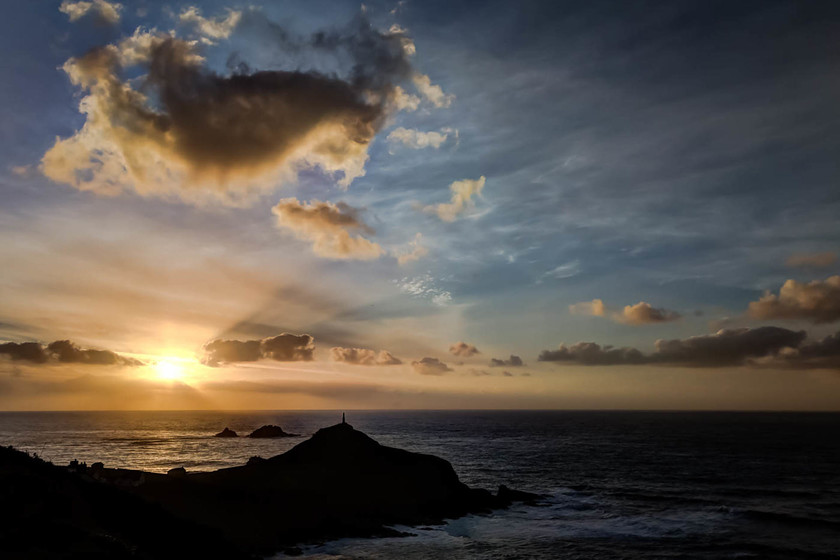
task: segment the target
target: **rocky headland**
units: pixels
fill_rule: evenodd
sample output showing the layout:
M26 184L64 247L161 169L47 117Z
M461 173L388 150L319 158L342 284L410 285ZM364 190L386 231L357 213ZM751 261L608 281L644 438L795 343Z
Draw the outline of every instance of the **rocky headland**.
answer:
M497 494L463 485L449 462L438 457L384 446L344 422L321 430L285 453L268 459L253 458L246 465L203 473L177 472L177 476L75 464L74 468L58 467L9 448L0 448L0 498L6 518L0 528L0 548L9 552L8 558L245 558L271 554L301 543L351 536L382 536L399 534L387 526L439 523L446 519L506 507L514 501L535 501L539 496L502 487Z

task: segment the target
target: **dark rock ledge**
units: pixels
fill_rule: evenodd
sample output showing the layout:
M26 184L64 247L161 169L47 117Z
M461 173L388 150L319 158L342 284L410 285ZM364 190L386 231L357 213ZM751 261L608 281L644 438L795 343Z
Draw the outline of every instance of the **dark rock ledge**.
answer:
M506 507L514 501L534 502L540 496L501 487L497 495L481 489L472 489L460 482L451 464L440 458L384 446L344 423L323 429L282 455L212 472L171 476L127 470L76 466L74 473L9 448L0 448L0 546L5 558L224 558L228 560L267 555L301 543L353 536L391 536L398 534L387 525L427 525L468 514Z

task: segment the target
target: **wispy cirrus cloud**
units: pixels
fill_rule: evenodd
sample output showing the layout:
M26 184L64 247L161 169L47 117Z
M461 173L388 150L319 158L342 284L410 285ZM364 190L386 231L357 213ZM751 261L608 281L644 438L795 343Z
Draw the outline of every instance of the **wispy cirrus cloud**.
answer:
M836 252L821 252L819 253L799 253L791 255L786 261L786 266L797 268L822 268L830 266L838 261Z

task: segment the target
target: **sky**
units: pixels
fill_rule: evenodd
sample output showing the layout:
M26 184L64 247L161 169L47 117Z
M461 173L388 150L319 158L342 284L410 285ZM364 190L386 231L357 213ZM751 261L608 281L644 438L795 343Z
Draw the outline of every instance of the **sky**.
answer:
M840 5L834 2L637 2L283 1L263 3L65 1L9 2L0 25L0 396L1 410L168 409L663 409L840 410L840 71Z

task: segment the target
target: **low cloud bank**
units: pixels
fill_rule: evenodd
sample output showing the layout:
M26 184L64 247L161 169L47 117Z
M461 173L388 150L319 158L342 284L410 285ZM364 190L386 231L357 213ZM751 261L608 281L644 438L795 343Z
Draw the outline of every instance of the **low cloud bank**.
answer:
M817 342L805 343L807 333L770 326L757 328L723 329L713 334L690 337L685 339L656 340L654 353L646 354L635 348L603 346L593 342L581 342L570 345L561 344L556 350L544 350L538 357L539 361L568 363L580 365L653 365L715 368L745 365L774 365L782 367L796 366L815 367L821 364L832 368L840 356L840 344L838 334Z
M279 335L258 340L249 340L245 341L216 339L203 346L205 354L201 361L206 365L215 367L223 363L252 362L264 359L279 361L312 361L315 348L314 338L307 334L298 335L283 333Z
M132 366L143 365L141 361L129 357L123 356L108 350L86 349L81 348L69 340L57 340L45 346L36 342L13 343L15 342L0 343L0 356L4 356L13 361L25 361L39 364L56 363L72 363L96 365L119 365Z

